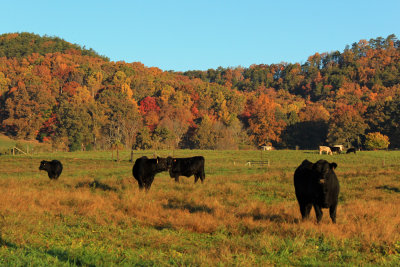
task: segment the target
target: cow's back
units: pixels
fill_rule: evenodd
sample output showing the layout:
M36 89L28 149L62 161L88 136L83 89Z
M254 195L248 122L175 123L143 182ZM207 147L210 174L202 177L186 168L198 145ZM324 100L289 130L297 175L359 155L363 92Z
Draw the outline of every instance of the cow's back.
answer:
M141 178L142 178L148 175L149 171L150 173L152 169L151 159L146 158L148 157L142 156L144 157L139 158L136 160L132 170L133 175L136 179Z
M175 158L173 161L170 173L177 174L189 177L190 176L195 174L196 173L200 172L204 172L204 164L205 160L203 156L194 156L196 157L182 158Z
M56 174L60 175L63 169L63 166L61 162L57 160L53 160L51 161L52 165L52 169Z

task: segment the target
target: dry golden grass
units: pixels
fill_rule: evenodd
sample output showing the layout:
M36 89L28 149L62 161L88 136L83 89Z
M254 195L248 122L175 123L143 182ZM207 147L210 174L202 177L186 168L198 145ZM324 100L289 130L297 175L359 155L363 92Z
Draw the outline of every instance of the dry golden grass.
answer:
M342 260L342 264L348 262L354 264L364 258L363 263L383 263L383 259L390 255L399 257L400 249L400 171L396 165L383 169L358 171L342 162L337 172L341 185L340 202L338 208L337 224L332 224L326 209L322 222L317 225L313 210L309 221L302 221L295 197L290 168L294 169L299 160L294 160L293 167L284 164L254 174L245 172L226 175L222 174L208 175L204 184L193 184L193 178L181 178L182 182L177 184L165 174L158 175L149 193L139 191L136 182L130 175L130 163L122 163L121 168L127 171L120 177L104 177L94 180L92 174L85 173L76 178L71 178L74 170L69 170L57 181L50 181L44 173L33 172L32 177L16 177L9 171L9 177L0 179L0 191L1 237L4 243L14 244L18 247L35 246L46 250L63 243L59 240L71 239L67 245L80 249L85 244L109 244L112 253L118 260L120 249L140 250L140 257L154 258L153 251L163 251L160 258L166 257L181 258L183 264L206 265L212 262L248 266L258 262L264 265L281 263L302 265L305 254L311 258L311 264ZM68 237L69 229L79 231L83 237ZM351 259L352 253L361 253L361 259ZM133 241L130 235L141 236L139 243ZM192 235L206 239L198 244ZM103 172L97 164L96 171ZM128 229L139 229L136 233ZM142 251L147 246L149 250Z

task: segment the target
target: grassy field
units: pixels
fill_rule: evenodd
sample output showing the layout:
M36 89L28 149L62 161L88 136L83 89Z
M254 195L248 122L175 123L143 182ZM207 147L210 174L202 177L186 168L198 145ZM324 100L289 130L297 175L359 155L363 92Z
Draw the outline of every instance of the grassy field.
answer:
M177 184L165 173L158 174L151 189L147 194L138 190L137 182L132 177L128 151L121 152L121 162L111 161L111 152L89 152L41 154L12 156L0 156L0 265L15 266L21 265L44 266L107 266L114 265L163 266L168 265L189 266L225 266L316 265L320 266L379 265L400 266L400 152L394 151L359 152L355 155L320 155L315 151L293 151L287 150L263 152L262 157L270 160L270 166L265 168L244 166L248 160L261 160L261 151L208 151L181 150L177 151L156 151L161 156L173 155L179 157L202 155L206 158L206 179L204 184L194 184L194 178L181 177L181 183ZM296 167L305 159L315 161L321 158L336 162L338 166L336 172L341 185L337 224L332 224L325 209L322 222L317 225L313 210L310 220L302 222L293 187L293 174ZM58 181L50 181L45 172L39 172L38 167L42 159L59 159L64 164L64 170ZM146 155L151 157L155 151L148 151ZM135 158L144 154L137 152Z

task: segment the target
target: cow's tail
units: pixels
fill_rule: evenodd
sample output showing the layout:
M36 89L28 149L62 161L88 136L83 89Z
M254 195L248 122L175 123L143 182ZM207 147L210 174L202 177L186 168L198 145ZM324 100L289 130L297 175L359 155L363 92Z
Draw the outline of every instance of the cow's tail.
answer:
M205 179L205 170L204 172L205 166L205 160L203 156L203 164L202 165L203 167L201 171L201 177L200 177L202 184Z

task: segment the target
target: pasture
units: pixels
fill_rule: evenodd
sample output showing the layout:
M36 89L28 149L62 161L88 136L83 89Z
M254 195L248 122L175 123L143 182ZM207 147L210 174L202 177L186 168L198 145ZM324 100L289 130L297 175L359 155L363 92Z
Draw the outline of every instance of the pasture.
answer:
M295 151L287 150L262 152L262 158L270 160L270 166L244 166L248 160L261 160L261 151L209 151L180 150L176 151L156 151L161 156L187 157L202 154L205 158L206 179L204 183L193 184L194 178L180 177L181 183L176 184L166 171L157 175L148 193L139 191L137 183L132 176L132 164L128 161L130 151L120 152L121 162L111 161L111 152L40 153L29 156L0 156L0 265L67 266L103 266L116 265L163 266L170 265L187 266L216 266L321 265L341 266L356 265L400 265L400 151L376 151L337 155L319 155L318 151ZM296 167L305 159L315 162L321 158L338 164L336 171L341 188L337 213L337 224L332 224L326 208L320 225L316 223L315 212L311 212L310 220L302 222L293 187L293 174ZM38 167L42 159L59 159L65 168L58 181L51 181L45 172L39 172ZM143 155L138 151L134 158ZM151 158L153 150L146 155Z

